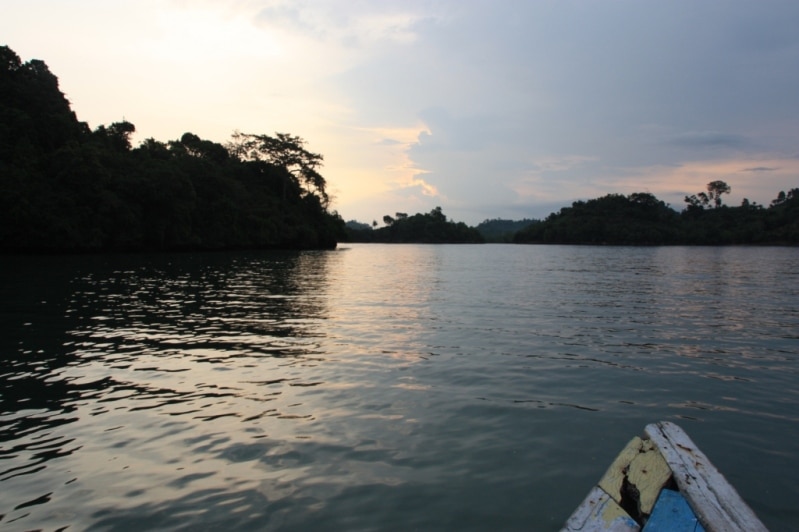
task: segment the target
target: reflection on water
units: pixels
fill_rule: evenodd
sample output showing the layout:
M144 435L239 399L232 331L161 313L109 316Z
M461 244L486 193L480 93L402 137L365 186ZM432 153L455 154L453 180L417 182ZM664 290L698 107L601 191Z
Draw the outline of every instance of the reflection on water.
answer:
M674 419L681 423L772 528L799 526L794 503L799 491L789 473L799 465L796 447L783 445L799 436L797 366L799 343L798 250L787 248L593 248L587 247L355 245L333 252L87 257L11 257L0 265L2 352L0 383L0 524L10 529L308 529L557 529L623 444L652 420Z

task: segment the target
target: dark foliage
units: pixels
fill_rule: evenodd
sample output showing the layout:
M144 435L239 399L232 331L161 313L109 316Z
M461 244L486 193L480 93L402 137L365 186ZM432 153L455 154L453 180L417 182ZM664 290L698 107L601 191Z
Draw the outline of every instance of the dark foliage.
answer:
M125 121L91 130L78 120L58 86L58 81L43 62L35 60L23 64L9 47L0 47L0 251L60 252L64 251L207 250L242 248L333 248L344 235L344 221L334 212L330 214L324 180L318 172L322 156L305 151L303 139L284 134L274 137L236 134L230 146L224 146L188 133L166 144L149 138L133 149L130 140L135 125Z
M543 222L532 225L516 234L514 241L520 243L632 244L637 245L678 244L712 245L727 244L799 244L799 189L781 192L768 209L744 200L740 208L721 205L720 194L729 192L729 187L721 181L708 184L709 193L700 193L698 202L696 196L686 197L687 208L679 213L649 193L637 193L626 196L614 194L587 201L577 201L546 218Z
M484 238L486 242L508 243L513 241L515 234L519 231L539 222L539 220L529 219L516 220L496 219L489 219L485 220L476 226L476 228Z
M387 225L378 229L348 229L349 240L355 242L404 243L480 243L484 242L482 235L474 228L468 227L465 223L448 221L439 206L426 214L417 214L410 216L404 213L397 213L396 218L387 215L383 218Z
M345 226L348 231L370 231L374 228L370 224L359 222L356 220L350 220L345 223Z

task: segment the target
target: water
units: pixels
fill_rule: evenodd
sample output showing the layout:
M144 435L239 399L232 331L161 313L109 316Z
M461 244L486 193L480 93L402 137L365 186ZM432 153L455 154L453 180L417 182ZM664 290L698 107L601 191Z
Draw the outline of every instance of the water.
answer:
M349 245L333 252L83 257L3 257L0 263L0 354L0 528L11 530L253 529L258 530L557 530L624 444L650 422L666 419L680 423L772 530L799 528L799 386L799 248L625 248L621 247Z

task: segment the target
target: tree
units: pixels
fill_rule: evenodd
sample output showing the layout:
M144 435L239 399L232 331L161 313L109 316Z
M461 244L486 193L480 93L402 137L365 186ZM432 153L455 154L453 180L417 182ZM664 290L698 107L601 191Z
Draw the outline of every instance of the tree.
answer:
M783 204L787 201L786 195L784 191L780 191L776 199L772 200L771 204L772 208Z
M701 192L695 195L685 196L684 200L688 205L688 209L700 209L710 207L720 208L722 205L722 194L729 194L731 191L731 187L723 181L718 180L708 183L706 187L707 192Z
M172 156L167 145L151 137L144 140L137 149L138 154L152 159L169 160Z
M170 148L179 153L184 153L196 157L213 161L220 164L225 162L229 157L229 153L224 146L208 140L204 140L194 134L188 132L183 135L179 141L170 141Z
M130 150L132 146L130 138L135 131L135 125L125 120L121 122L116 122L107 127L102 125L98 126L93 133L95 137L100 139L113 149L117 151L125 152Z
M628 200L632 203L639 204L648 207L656 207L662 203L661 201L656 198L653 194L649 193L637 192L638 193L633 193L628 196Z
M713 202L715 208L721 207L722 203L721 194L729 194L731 191L731 187L723 181L717 180L707 184L707 189L708 193L707 194L708 200Z
M513 242L514 234L540 221L532 219L513 220L496 218L497 219L486 219L475 227L487 242L503 242L508 243Z
M10 76L10 73L19 70L22 65L20 57L10 48L4 45L5 46L0 46L0 79Z
M662 201L649 193L633 193L626 197L620 194L610 194L596 199L573 202L571 207L561 209L558 213L552 214L542 222L530 225L516 233L513 241L520 242L603 244L666 244L674 242L676 238L677 213Z
M373 230L371 225L367 223L358 222L357 220L350 220L345 223L345 227L350 230L357 231L371 231Z
M323 156L309 151L304 148L306 141L300 137L284 133L275 133L276 136L247 134L235 132L232 137L232 141L227 146L228 151L233 155L243 160L263 161L286 169L305 190L307 194L318 196L321 204L326 209L331 200L326 190L326 181L317 170L322 166Z
M405 213L397 213L397 219L388 214L383 217L384 227L366 232L349 232L353 242L412 243L480 243L484 242L482 235L475 228L468 227L464 222L449 222L439 206L428 213L401 216Z
M446 216L443 214L442 209L440 206L438 206L431 210L429 214L432 218L433 219L440 222L446 222Z
M704 207L702 205L707 203L707 198L705 193L699 193L700 198L696 196L698 195L685 196L684 201L688 204L687 207L688 210L700 210ZM705 200L703 204L703 200Z

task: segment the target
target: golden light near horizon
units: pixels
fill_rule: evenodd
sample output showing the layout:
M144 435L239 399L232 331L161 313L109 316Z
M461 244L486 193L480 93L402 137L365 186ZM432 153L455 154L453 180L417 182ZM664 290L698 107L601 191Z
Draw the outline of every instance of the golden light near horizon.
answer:
M427 183L420 176L426 171L417 167L408 155L408 148L417 143L420 133L429 131L422 123L406 127L365 127L347 128L347 131L338 131L334 124L329 124L327 147L331 150L325 156L325 166L332 178L332 189L336 204L349 204L368 201L371 197L376 204L383 203L379 212L386 211L395 191L418 186L423 194L435 197L438 193L435 187ZM380 175L375 176L375 168L381 169Z
M694 161L677 166L667 166L643 168L629 177L608 183L613 189L635 191L645 188L656 195L685 191L683 195L691 195L703 191L706 184L713 181L720 180L730 184L732 191L724 199L724 203L733 206L740 205L744 198L767 206L780 190L785 191L785 187L780 183L799 176L799 159L769 159L759 158L757 159L734 159ZM682 201L671 205L675 208L683 208Z

